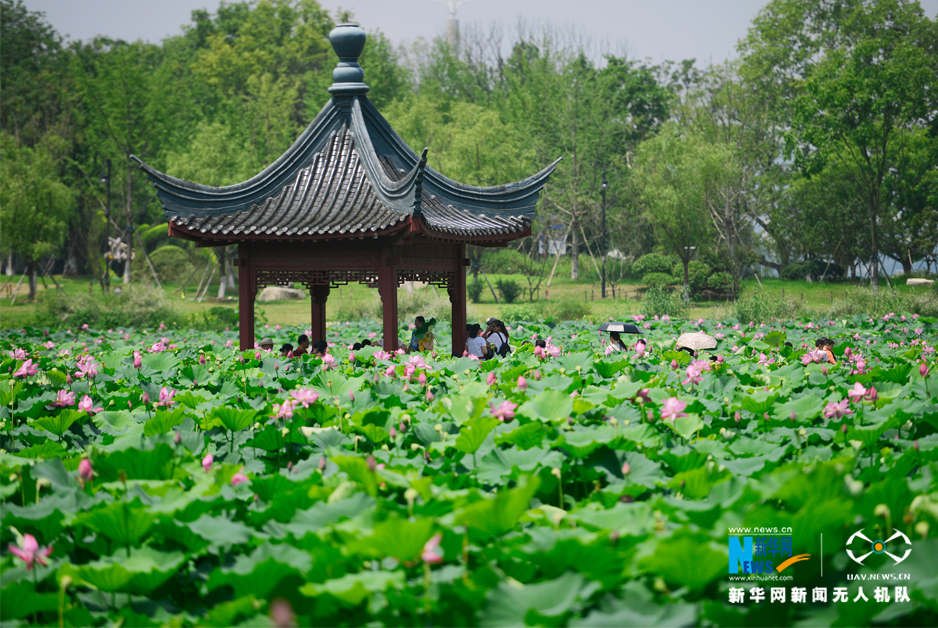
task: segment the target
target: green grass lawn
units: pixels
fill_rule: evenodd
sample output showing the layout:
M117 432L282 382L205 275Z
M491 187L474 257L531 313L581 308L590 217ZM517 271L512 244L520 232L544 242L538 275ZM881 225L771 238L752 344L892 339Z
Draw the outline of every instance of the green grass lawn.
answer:
M626 318L641 311L641 296L645 286L634 280L617 285L614 299L612 288L607 284L607 298L602 300L599 282L573 281L566 277L555 276L549 290L544 281L536 296L541 300L549 296L550 300L581 300L588 303L593 315L598 318ZM856 284L844 283L814 283L776 279L762 279L762 287L769 295L803 300L808 307L824 307L831 305L831 300L844 297ZM170 304L181 314L204 311L217 306L237 307L237 291L229 291L226 299L220 302L214 298L218 288L217 283L209 288L206 299L200 303L194 300L195 288L189 285L184 299L176 284L164 282L163 287ZM258 304L270 324L303 325L310 321L310 299L296 301L271 302ZM10 306L10 299L5 291L0 299L0 328L22 327L35 319L39 305L28 302L25 281L14 305ZM376 298L376 291L359 283L332 289L328 309L330 319L353 303ZM499 316L505 303L496 303L491 290L483 280L484 290L478 302L470 302L468 312L470 322L484 320L491 316ZM733 302L700 300L694 302L688 313L689 317L723 318L732 314ZM100 294L100 284L89 277L56 277L63 289L68 295ZM754 278L743 282L743 299L762 289ZM527 283L522 276L487 275L493 287L498 279L513 279L526 289ZM38 293L41 300L43 293L57 290L48 278L45 287L40 281ZM528 302L526 290L516 303ZM896 289L906 291L915 289L900 285ZM121 286L119 278L112 285ZM14 276L11 288L19 278Z

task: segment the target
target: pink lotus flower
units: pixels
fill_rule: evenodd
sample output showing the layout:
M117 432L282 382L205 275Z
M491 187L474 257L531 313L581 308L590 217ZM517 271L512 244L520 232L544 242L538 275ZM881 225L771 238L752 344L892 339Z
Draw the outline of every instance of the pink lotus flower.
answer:
M139 351L133 351L133 368L137 369L141 368L142 364L142 359L141 355Z
M555 346L556 345L549 344L546 350L547 354L551 357L558 357L561 355L561 351L559 347Z
M230 482L232 486L236 486L243 483L249 482L250 480L247 476L242 473L243 468L233 475Z
M405 367L404 378L409 382L411 378L416 371L415 367L411 365L407 365Z
M492 371L488 373L486 380L487 386L491 386L496 383L496 376L494 371Z
M49 350L53 349L56 345L51 340L46 342L42 344L42 346Z
M73 375L77 378L82 378L86 376L92 378L98 375L98 365L90 355L84 355L79 358L76 366L79 370Z
M295 400L285 400L281 405L274 404L272 408L275 413L273 418L283 418L287 419L292 418L295 407L298 402Z
M309 408L309 405L315 402L318 398L319 394L311 389L299 389L293 391L290 393L297 404L302 404L304 408Z
M508 401L503 401L497 409L494 405L490 405L492 415L496 418L504 422L509 422L516 416L514 411L518 406L519 404Z
M386 370L385 371L385 377L390 377L394 375L395 371L395 367L392 365L393 366L388 366Z
M442 538L442 533L438 533L426 542L420 557L425 563L432 564L437 564L443 562L443 556L438 551Z
M517 386L519 390L524 391L526 391L528 385L526 380L523 376L519 375L517 382Z
M682 384L688 384L686 383L697 384L702 381L701 373L700 369L694 362L687 367L686 371L687 375L687 379L682 382Z
M327 354L322 357L322 362L324 369L328 370L335 365L335 358L331 355L327 353Z
M536 346L534 350L534 356L540 359L545 359L545 352L543 348L539 346Z
M764 353L760 353L760 356L758 362L759 365L766 366L775 363L775 358L769 359Z
M379 360L390 360L392 356L391 353L381 350L374 352L374 357Z
M860 402L864 396L868 395L868 391L860 382L856 382L853 389L847 392L850 401L856 402Z
M32 376L37 374L38 370L33 364L32 359L26 359L18 370L13 373L13 377L23 377Z
M103 407L93 408L93 402L90 396L85 395L79 403L77 408L81 411L87 411L89 414L93 414L102 411Z
M871 403L874 403L879 399L878 392L872 385L867 394L868 398Z
M16 360L26 360L29 355L30 354L21 348L17 348L10 352L11 357Z
M90 481L93 477L94 473L92 465L91 460L87 458L83 458L80 462L78 467L79 475L80 479L84 482Z
M52 407L58 407L62 408L75 405L75 393L67 390L58 390L56 401L52 403Z
M687 407L687 403L679 399L672 397L664 401L661 416L662 419L670 418L672 422L679 418L690 415L682 411Z
M24 534L22 540L22 547L11 544L8 547L12 553L21 559L26 563L27 571L32 571L34 561L43 567L49 565L45 559L51 554L54 548L51 545L46 548L41 548L35 538L30 534Z
M166 387L163 387L160 392L159 398L158 402L154 403L154 406L162 406L169 407L176 402L172 400L175 395L178 392L174 389L170 390Z
M826 362L828 357L826 351L814 350L816 351L811 351L801 356L801 360L804 366L806 366L812 362L819 363Z
M201 463L203 468L205 472L210 472L213 465L214 460L213 455L209 453L203 459Z
M839 402L829 402L824 409L824 418L841 418L849 414L853 414L853 411L848 408L849 400L844 399Z
M430 368L427 364L424 359L421 355L415 355L409 357L409 363L415 370L420 369L428 369Z

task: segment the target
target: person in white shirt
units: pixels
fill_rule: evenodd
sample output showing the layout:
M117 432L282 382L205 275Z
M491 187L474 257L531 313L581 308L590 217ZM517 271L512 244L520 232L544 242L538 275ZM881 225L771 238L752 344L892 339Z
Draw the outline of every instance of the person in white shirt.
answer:
M503 344L509 342L507 332L504 328L503 324L498 320L494 318L490 318L487 322L487 330L483 335L487 342L494 346L496 355L501 355L500 351Z
M481 327L477 324L472 324L467 330L467 335L466 348L469 353L481 359L485 358L488 352L486 340L480 335Z

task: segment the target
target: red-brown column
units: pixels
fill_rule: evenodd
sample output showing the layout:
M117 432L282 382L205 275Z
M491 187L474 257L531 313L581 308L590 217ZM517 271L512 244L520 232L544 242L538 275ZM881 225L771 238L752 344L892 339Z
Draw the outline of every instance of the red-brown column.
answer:
M314 343L319 340L326 340L326 306L331 287L327 286L314 286L311 290L311 325L312 337L309 342Z
M240 347L242 351L253 349L255 343L254 330L254 306L255 292L253 270L251 263L251 257L250 244L242 243L239 247L239 333Z
M465 255L465 244L456 244L455 274L451 289L450 296L452 307L452 346L453 354L459 356L464 352L466 341L467 306L466 301L467 297Z
M393 263L390 246L385 246L382 251L381 258L381 264L378 270L378 285L379 293L382 303L383 333L383 345L385 351L393 352L397 350L398 344L397 270Z

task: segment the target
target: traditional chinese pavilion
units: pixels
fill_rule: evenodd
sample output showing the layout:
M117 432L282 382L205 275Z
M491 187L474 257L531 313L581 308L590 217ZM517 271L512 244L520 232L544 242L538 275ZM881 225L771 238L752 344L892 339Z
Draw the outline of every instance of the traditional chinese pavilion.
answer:
M326 339L326 304L331 288L357 281L378 288L383 308L384 347L396 348L398 336L397 288L405 281L424 282L447 289L452 305L453 351L460 355L464 351L466 319L466 244L497 247L529 235L539 194L558 162L524 181L491 187L476 187L455 182L426 165L427 148L418 156L389 125L366 96L364 72L358 62L367 34L356 24L345 23L330 32L331 43L340 60L333 72L332 98L291 147L271 165L247 182L225 187L212 187L185 181L155 170L133 156L157 190L172 236L193 240L199 247L238 244L240 349L254 348L254 301L259 289L269 285L303 284L312 293L311 341Z

